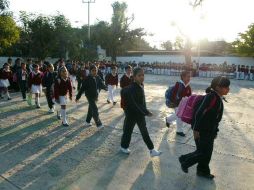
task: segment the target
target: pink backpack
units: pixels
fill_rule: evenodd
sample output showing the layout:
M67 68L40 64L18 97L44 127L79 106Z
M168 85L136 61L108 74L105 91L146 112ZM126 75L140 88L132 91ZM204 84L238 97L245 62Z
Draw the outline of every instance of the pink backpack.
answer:
M197 103L201 101L204 97L204 95L192 95L189 97L184 97L181 101L178 107L177 113L176 113L179 118L184 122L190 124L192 123L192 119L194 114L194 110ZM215 104L216 100L216 98L214 98L211 103L209 107L206 111L207 111L212 108Z

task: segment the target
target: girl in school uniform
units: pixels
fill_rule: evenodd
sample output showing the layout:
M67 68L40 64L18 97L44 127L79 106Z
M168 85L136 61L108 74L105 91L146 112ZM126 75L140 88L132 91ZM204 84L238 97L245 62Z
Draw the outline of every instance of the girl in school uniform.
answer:
M11 98L9 94L8 88L10 85L10 81L12 77L12 73L10 69L10 67L8 63L5 63L2 70L0 72L0 93L2 98L4 94L7 96L7 100L11 100Z
M36 64L34 66L34 71L29 74L29 82L28 80L29 88L29 92L30 90L32 94L35 94L35 102L36 108L40 108L40 95L42 91L42 84L43 72L42 74L39 70L39 66L40 65Z
M107 87L108 87L108 96L107 103L109 103L113 102L113 105L116 105L115 95L115 91L118 85L118 80L117 67L115 66L114 65L111 69L111 73L107 74L105 78L105 82Z
M188 168L198 163L197 168L197 175L203 177L210 179L214 179L214 175L210 171L209 165L211 158L213 150L214 140L217 136L219 129L219 123L222 118L224 106L223 105L223 96L227 95L230 89L229 88L230 84L230 80L225 77L220 76L213 79L210 87L206 91L206 95L199 105L198 103L197 108L193 108L196 110L193 117L192 126L194 138L196 145L196 151L179 157L179 161L181 165L182 172L188 173Z
M67 101L68 97L67 97L69 94L69 98L72 102L72 87L70 78L69 78L67 69L65 66L61 66L63 67L59 68L59 78L56 79L54 85L54 101L58 103L61 107L61 109L60 114L58 110L57 114L57 118L60 119L62 118L62 125L66 127L70 126L69 125L67 121L66 110Z
M133 72L134 81L130 86L125 88L123 93L126 101L125 110L125 117L123 129L123 134L121 140L121 146L120 150L124 153L126 154L130 154L129 145L131 140L131 136L133 132L133 130L136 124L137 124L140 131L143 139L147 146L151 157L158 156L162 153L161 152L155 149L152 141L150 138L146 125L145 116L151 117L153 114L147 109L145 100L144 87L143 83L144 81L144 72L142 68L135 68Z

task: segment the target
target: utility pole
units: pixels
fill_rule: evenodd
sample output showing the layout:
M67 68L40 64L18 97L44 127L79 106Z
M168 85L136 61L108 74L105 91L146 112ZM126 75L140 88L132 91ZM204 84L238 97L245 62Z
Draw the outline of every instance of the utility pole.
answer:
M82 0L82 3L87 3L88 5L88 41L90 42L91 35L90 28L90 3L95 3L95 0Z

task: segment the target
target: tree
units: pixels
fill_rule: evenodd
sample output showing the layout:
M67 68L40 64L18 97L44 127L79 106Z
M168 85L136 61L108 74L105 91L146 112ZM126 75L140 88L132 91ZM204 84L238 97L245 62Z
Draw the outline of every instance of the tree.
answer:
M190 5L194 7L192 8L195 8L201 5L204 0L194 0L192 1L194 2L190 1Z
M9 8L9 2L6 0L0 0L0 15L2 15L5 10Z
M162 48L168 51L171 51L173 49L173 45L171 41L165 41L167 42L163 42L161 45Z
M6 12L6 11L9 7L9 2L6 0L0 0L0 52L2 52L7 48L14 44L15 43L19 40L19 29L16 25L15 21L13 20L12 15L10 12Z
M58 13L56 16L52 16L50 19L53 24L54 31L53 33L54 39L51 44L52 44L52 51L51 56L56 57L61 57L65 58L67 53L71 50L73 45L71 41L75 39L72 39L73 35L72 34L72 30L70 22L64 15Z
M254 24L252 24L248 26L248 30L243 33L239 33L239 38L234 42L232 44L234 48L234 51L238 54L242 56L254 56Z
M0 51L1 53L4 49L9 47L15 43L19 40L19 28L17 27L15 22L11 16L5 15L1 15L0 18Z
M116 60L116 56L119 55L124 54L126 47L125 48L126 43L129 44L134 44L134 40L139 37L146 35L143 28L139 28L131 30L129 27L133 20L135 20L133 14L131 18L126 17L125 13L126 13L127 8L127 4L125 3L114 2L112 5L113 11L112 21L111 28L112 33L111 34L111 46L109 50L109 53L114 61Z
M178 36L177 36L175 40L174 45L175 50L182 50L184 47L184 39L182 37Z

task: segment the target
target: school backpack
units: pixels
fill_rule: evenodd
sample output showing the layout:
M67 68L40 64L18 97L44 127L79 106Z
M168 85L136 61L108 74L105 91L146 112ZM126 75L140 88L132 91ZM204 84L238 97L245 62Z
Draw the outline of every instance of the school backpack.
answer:
M206 96L202 95L195 95L195 94L188 97L184 97L181 101L178 107L178 109L176 115L184 122L190 124L192 124L193 116L194 116L195 108L197 108L197 104L201 102L204 98ZM215 104L216 102L216 98L214 98L209 106L205 111L206 112L212 108Z
M178 106L177 100L179 99L179 95L181 90L181 86L182 86L178 81L175 85L168 88L165 93L165 98L166 102L165 103L168 108L174 108ZM176 91L176 95L175 93Z
M120 104L122 105L120 105L123 110L125 110L125 109L127 105L127 97L130 93L134 93L134 89L132 85L130 85L126 87L121 89L120 94L121 98L121 102Z

